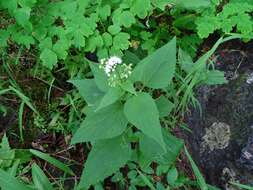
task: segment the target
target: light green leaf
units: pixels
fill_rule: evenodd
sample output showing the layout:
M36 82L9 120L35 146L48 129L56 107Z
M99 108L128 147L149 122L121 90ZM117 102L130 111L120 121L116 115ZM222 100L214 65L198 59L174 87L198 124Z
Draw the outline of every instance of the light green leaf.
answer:
M87 51L93 52L98 48L104 47L103 46L104 44L102 36L101 36L97 34L95 35L94 35L88 38L87 41L87 45L85 47L85 51L89 52Z
M136 15L140 18L143 19L147 16L149 12L152 8L150 0L134 0L132 5L130 9L131 12Z
M140 81L146 86L151 88L155 88L155 89L167 87L171 81L171 80L174 75L176 63L176 37L169 42L167 44L160 48L150 55L142 60L135 68L131 76L133 81Z
M39 47L41 50L47 49L51 49L52 47L52 39L49 37L48 37L44 39L40 42Z
M135 23L135 18L133 14L129 11L125 11L121 12L121 11L117 13L119 14L114 14L112 20L113 18L113 23L120 26L124 26L124 27L128 28L133 24Z
M104 43L106 47L110 47L112 44L112 36L108 33L106 32L102 34L102 38L103 36Z
M73 39L73 43L76 48L86 47L85 46L85 39L83 35L81 30L76 30L74 33Z
M82 123L80 127L74 135L72 139L72 144L79 143L79 142L96 141L96 140L112 138L122 134L126 128L128 123L123 111L123 105L119 104L120 103L116 103L114 104L106 107L96 112L90 113L86 116L85 120Z
M210 0L169 0L174 4L176 4L176 6L183 7L181 8L192 10L200 9L208 7L211 5Z
M165 10L165 6L170 4L170 1L168 0L151 0L153 5L159 8L164 11Z
M28 7L21 7L23 8L18 8L15 12L15 16L17 23L21 25L22 26L28 25L27 24L29 21L31 9Z
M46 49L43 50L40 55L40 59L42 60L42 64L48 68L50 69L54 69L53 68L57 63L57 55L51 50L46 48Z
M122 50L128 49L129 45L129 43L130 35L127 33L122 32L118 33L115 37L114 35L113 41L113 45L115 49Z
M121 31L121 27L117 25L110 25L108 28L108 32L109 32L113 35L115 35Z
M110 17L111 11L111 6L107 4L108 5L102 6L104 7L99 7L97 12L98 12L100 17L102 20L106 20L109 15Z
M159 113L160 117L164 117L168 116L174 107L174 104L168 100L165 96L160 96L159 98L155 100L157 108L158 108Z
M97 183L101 181L105 178L111 175L126 164L129 159L130 161L131 153L131 149L130 144L126 144L124 137L120 136L113 139L101 141L96 143L89 154L88 158L85 164L84 170L82 175L81 178L79 186L81 188L87 188L91 185L97 184Z
M60 169L66 173L71 174L69 175L74 175L73 171L66 165L58 160L52 157L48 154L41 152L37 150L31 149L28 150L34 155L48 162L56 167Z
M18 0L19 5L23 7L33 7L37 0Z
M146 93L140 93L136 95L138 96L134 96L126 101L124 108L124 112L129 122L139 129L146 135L154 140L159 143L162 148L165 149L165 145L162 134L161 129L161 127L159 119L159 114L158 110L154 101L150 95Z
M212 16L202 16L196 20L197 29L199 37L202 38L202 39L207 37L212 33L221 27L222 23L220 21L218 17Z
M10 35L10 33L6 30L4 30L0 29L0 37L1 35L0 42L0 47L6 47L7 45L7 41Z
M37 190L53 190L53 186L51 184L49 180L42 170L41 169L35 162L32 166L32 178L35 186Z
M14 177L9 174L10 173L3 171L5 170L0 169L0 187L5 190L31 190L31 188L30 188L24 184Z
M114 87L110 88L109 89L104 96L101 101L97 109L95 110L97 111L114 103L118 100L124 95L124 91L120 88Z
M70 45L69 41L66 39L63 38L59 40L53 45L53 51L58 55L56 56L60 59L66 59L66 58L68 54L67 50L69 49Z
M97 86L94 79L81 79L83 80L77 79L73 79L75 80L70 80L69 82L76 86L78 88L79 92L84 99L90 107L94 105L99 101L100 101L104 94Z

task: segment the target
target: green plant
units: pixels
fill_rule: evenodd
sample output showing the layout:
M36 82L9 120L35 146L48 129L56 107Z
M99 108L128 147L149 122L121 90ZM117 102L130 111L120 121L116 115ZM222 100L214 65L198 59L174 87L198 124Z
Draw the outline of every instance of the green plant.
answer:
M217 30L223 33L227 34L233 32L241 33L245 39L252 39L253 23L251 14L253 11L253 5L251 1L246 1L242 2L237 0L228 1L230 2L224 4L222 1L216 0L211 2L213 2L211 7L202 12L200 17L196 19L197 28L198 34L201 38L205 38ZM222 6L222 10L220 11L217 10L217 6Z
M73 47L86 52L93 52L97 50L99 56L104 56L108 55L108 51L112 53L119 53L129 47L129 43L130 35L124 30L137 23L138 19L142 19L152 12L157 6L164 7L167 3L152 3L148 0L144 2L146 6L142 6L142 1L126 1L119 3L118 1L110 2L99 0L93 1L85 0L87 1L70 0L62 2L51 2L49 3L45 0L37 0L27 1L16 0L7 2L1 1L0 8L8 11L4 13L8 19L5 29L1 30L1 46L7 46L8 38L13 41L28 48L32 45L38 45L40 53L40 57L42 64L51 69L57 64L57 60L63 60L67 57L69 48ZM14 17L15 23L11 22Z
M49 163L67 173L67 174L74 175L73 171L65 164L59 161L45 153L32 149L28 150L22 149L12 149L9 144L7 137L4 135L0 144L0 185L1 189L6 190L25 189L23 190L38 189L42 190L49 189L53 189L54 184L50 182L48 178L36 163L33 163L31 167L27 170L23 165L28 162L30 162L33 155ZM25 174L31 169L33 184L27 184L24 179L26 178L21 176Z
M57 65L58 60L65 60L69 54L69 49L75 49L76 52L96 52L99 58L108 57L108 55L122 55L122 52L130 47L135 47L140 41L142 47L150 51L154 51L154 44L157 47L162 44L158 41L163 38L164 34L167 36L166 25L161 24L163 30L157 30L151 34L151 30L156 26L150 28L148 23L146 26L142 20L149 22L149 17L153 14L157 12L165 11L166 6L170 6L174 4L185 9L196 9L209 6L208 2L204 0L198 1L192 7L192 3L182 1L148 0L143 1L139 0L126 0L122 1L116 0L113 1L99 0L92 1L88 0L46 1L48 0L32 0L28 1L20 0L13 0L8 2L0 1L0 9L5 17L3 26L0 31L1 37L1 48L7 47L10 42L16 43L22 47L30 48L32 46L39 52L39 56L42 64L50 69Z
M111 175L130 161L134 161L131 155L138 154L136 162L143 168L147 166L153 161L163 162L169 164L175 160L181 149L182 143L176 138L170 135L168 130L161 127L166 124L162 122L164 117L168 117L173 107L176 111L180 111L184 110L190 101L189 94L193 97L193 90L195 86L202 83L213 84L220 84L226 82L222 72L210 69L206 64L210 56L220 43L229 39L221 39L209 52L204 55L194 64L187 59L184 63L181 56L181 66L188 74L182 83L180 90L184 93L182 101L172 102L174 94L170 94L167 89L173 88L175 84L172 80L176 75L177 62L176 39L174 39L139 62L134 68L130 67L129 63L122 63L121 58L113 57L107 60L102 60L100 65L93 63L89 63L94 75L94 79L77 79L69 81L76 86L84 99L87 103L86 117L80 127L75 133L72 139L72 144L83 142L90 142L93 146L86 162L79 186L81 188L86 188L99 182L105 178ZM192 71L186 69L187 64L191 64ZM131 148L131 143L136 145L134 149ZM160 92L155 96L154 91ZM170 105L171 109L167 109L167 105ZM188 57L184 54L183 59Z

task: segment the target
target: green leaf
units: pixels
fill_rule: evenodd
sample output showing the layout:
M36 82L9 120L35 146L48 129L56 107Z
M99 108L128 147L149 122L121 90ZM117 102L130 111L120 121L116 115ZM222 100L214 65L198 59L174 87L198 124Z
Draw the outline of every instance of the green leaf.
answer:
M32 149L29 149L30 152L34 155L48 162L56 167L60 169L66 173L71 174L69 175L74 175L73 171L66 165L58 160L45 153Z
M98 64L95 64L91 63L89 64L91 69L94 76L95 82L99 89L104 92L108 91L109 87L108 82L108 78L106 74L103 69L100 69Z
M205 84L212 85L224 84L228 82L224 76L224 72L217 70L210 70L212 71L207 71L207 73L205 75L206 79L204 81Z
M103 40L102 36L101 36L97 34L98 35L94 35L88 38L87 40L88 40L87 44L85 48L85 51L90 52L88 51L93 52L97 49L95 48L99 48L103 47L103 42L104 44Z
M49 180L42 170L41 169L35 162L32 166L32 178L35 186L37 190L53 190L53 186L51 184Z
M121 27L117 25L110 25L108 28L108 32L109 32L113 35L114 35L118 34L121 30Z
M85 39L83 35L81 30L76 30L74 33L73 39L73 43L75 47L80 49L81 47L85 47Z
M136 95L136 89L134 87L133 83L131 81L127 80L126 82L120 84L120 86L124 91L129 92L135 95Z
M97 12L98 12L100 17L102 20L106 20L108 16L109 17L111 14L111 6L107 4L108 5L102 6L104 7L99 7Z
M44 39L40 42L39 47L41 50L47 49L51 49L52 47L52 39L49 37L48 37Z
M136 15L140 18L143 19L147 16L149 12L152 8L150 0L137 0L133 1L133 3L130 9L130 11Z
M17 175L19 164L20 166L20 159L16 159L13 163L11 167L9 168L7 169L9 170L7 170L10 175L14 177Z
M198 34L200 37L201 38L205 38L209 36L209 34L213 33L215 31L220 28L221 24L222 25L218 17L212 16L204 16L200 17L200 18L196 20Z
M42 64L48 68L52 70L53 68L57 63L57 55L51 50L46 48L46 49L43 50L40 55L40 59L42 60Z
M177 178L178 180L178 172L176 168L174 166L173 168L169 170L167 174L167 178L168 184L172 185L172 187L174 183L175 185Z
M129 45L129 43L130 35L127 33L122 32L118 33L115 37L114 35L113 41L113 45L115 49L122 50L128 49Z
M191 57L188 53L184 51L180 48L178 52L178 60L179 64L183 70L187 73L189 73L193 70L194 66L194 65L193 61Z
M157 89L167 87L171 81L171 80L174 75L176 63L176 37L169 42L165 45L157 50L152 54L145 58L140 62L138 64L135 68L131 76L133 81L141 81L144 85L148 87Z
M151 0L152 4L157 7L164 11L167 4L168 6L170 3L170 1L168 0Z
M80 127L74 135L72 139L72 144L79 143L79 142L96 141L96 140L112 138L122 134L126 128L128 123L123 111L123 107L120 103L116 103L114 104L106 107L96 112L91 113L87 115L85 119L82 123Z
M136 22L135 19L134 15L129 11L125 11L121 12L121 11L117 13L119 14L114 14L112 20L113 18L113 23L120 26L124 26L124 27L128 28L133 24Z
M0 170L0 187L4 190L31 190L31 188L30 188L8 173L1 169Z
M106 32L102 34L102 38L103 36L104 43L106 47L110 47L112 44L112 36L108 33Z
M139 174L141 178L145 184L147 186L151 189L149 190L155 190L157 189L153 186L152 182L147 178L149 177L146 177L143 173L138 170L137 171Z
M179 139L170 134L169 132L164 129L162 131L164 140L166 145L166 151L165 153L159 145L159 144L149 137L145 135L141 136L140 141L140 151L142 155L148 164L154 161L160 164L166 165L167 166L171 166L176 160L183 146L183 142Z
M21 45L23 45L27 48L29 49L31 44L34 44L35 43L34 38L30 35L25 34L20 32L14 32L16 33L12 33L12 39L17 43Z
M10 35L10 33L6 30L4 30L0 29L0 37L1 35L0 42L0 47L6 47L7 45L7 41Z
M29 21L31 9L27 7L21 7L23 8L18 8L15 12L15 16L17 23L21 25L22 26L28 25L27 24Z
M121 88L113 87L109 89L104 96L101 101L97 109L95 110L97 111L114 103L118 100L124 95L124 91Z
M208 187L206 183L204 178L198 168L191 156L187 149L186 150L186 146L184 149L192 168L195 175L197 179L197 181L201 190L208 190Z
M37 0L18 0L19 5L22 7L31 7L29 8L33 7Z
M118 170L118 169L126 164L129 159L130 161L131 153L131 149L130 144L126 143L124 137L120 136L113 139L101 141L96 143L89 154L88 158L85 164L84 170L82 175L81 178L79 186L81 188L87 188L91 185L97 184L97 183L101 181L105 178L111 175Z
M13 13L17 8L17 0L9 0L7 1L0 1L0 6L4 8L8 9L9 12Z
M75 80L70 80L69 82L76 86L78 88L79 92L84 99L88 104L89 106L93 106L94 105L101 100L101 99L104 95L104 91L103 93L97 86L94 79L81 79L83 80L77 79L73 79Z
M53 51L58 55L56 56L60 59L66 59L66 58L68 54L67 50L69 49L70 45L68 40L63 38L59 40L53 45Z
M202 8L202 9L205 8L209 7L211 5L210 0L172 0L170 1L176 4L176 6L179 6L185 9L194 10Z
M129 122L142 131L143 133L151 138L157 142L164 149L165 149L165 145L162 134L161 129L161 127L159 119L159 114L158 110L154 101L150 95L146 93L140 93L136 95L138 96L134 96L126 101L124 108L124 112Z
M164 117L168 116L174 107L174 104L168 100L165 96L160 96L159 98L155 100L157 108L158 108L159 113L160 117Z
M0 145L0 168L10 167L15 157L15 151L13 150L11 150L8 140L8 137L7 139L6 135L5 133L2 139L2 141Z

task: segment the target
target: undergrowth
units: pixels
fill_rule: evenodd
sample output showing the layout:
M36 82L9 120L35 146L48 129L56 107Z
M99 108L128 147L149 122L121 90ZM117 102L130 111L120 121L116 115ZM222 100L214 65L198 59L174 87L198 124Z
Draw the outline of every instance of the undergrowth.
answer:
M204 178L181 139L173 134L174 129L179 128L189 131L183 122L184 116L190 104L197 109L201 109L193 91L200 85L219 85L227 82L222 71L215 70L211 57L221 43L237 38L247 41L252 38L252 4L250 0L242 2L237 0L226 1L214 0L111 0L66 0L62 1L34 0L0 0L0 51L1 55L0 70L0 121L2 141L0 145L0 187L5 190L28 189L38 189L42 190L59 189L148 189L168 190L173 189L219 189L206 183ZM201 43L214 33L221 38L205 51L201 51ZM247 189L247 186L231 182L231 184ZM180 167L186 163L190 165L188 169Z

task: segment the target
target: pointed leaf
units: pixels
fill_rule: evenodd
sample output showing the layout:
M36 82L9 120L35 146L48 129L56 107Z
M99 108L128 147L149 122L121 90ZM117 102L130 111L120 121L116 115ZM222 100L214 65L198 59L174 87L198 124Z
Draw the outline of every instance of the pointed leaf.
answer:
M95 104L96 104L96 102L100 101L104 94L97 86L94 79L81 79L83 80L77 79L76 79L68 81L78 88L79 92L84 99L87 103L87 104L91 106Z
M97 109L95 110L97 111L114 103L121 98L122 95L123 97L124 92L121 88L113 87L114 88L110 88L106 93L102 99Z
M0 187L5 190L31 190L31 188L30 188L24 184L14 177L9 174L10 173L3 171L5 170L0 169Z
M160 144L163 149L165 149L165 145L162 134L161 129L161 127L159 119L159 114L158 110L154 101L150 95L146 93L140 93L136 95L138 96L134 96L126 101L124 108L124 112L129 122L142 131L143 133L151 138Z
M73 171L66 165L60 161L52 157L48 154L41 152L37 150L31 149L28 150L34 155L48 162L58 168L67 173L71 175L74 175Z
M160 117L165 117L169 115L172 110L174 106L174 104L168 100L165 96L160 96L159 98L155 100L157 108L158 108Z
M127 126L127 120L124 114L123 109L123 105L118 103L116 103L98 111L88 114L85 119L82 123L81 126L74 135L72 139L72 144L78 143L81 142L94 141L96 140L112 138L119 135L123 133Z
M36 189L41 190L53 190L53 187L50 182L46 175L44 173L39 166L35 163L32 166L32 177L34 184L36 188Z
M132 77L133 81L138 81L142 82L145 86L152 88L163 88L168 86L173 76L175 71L176 59L176 38L174 38L164 46L157 50L152 54L142 60L135 68L132 74Z
M94 76L95 82L100 90L104 92L105 92L109 89L108 82L108 78L105 73L104 70L99 68L98 64L94 64L90 63L90 67Z
M79 186L81 188L87 188L91 185L97 184L100 181L111 175L127 163L128 160L130 160L131 154L131 149L130 144L127 144L122 136L116 138L108 140L101 141L95 144L92 149L85 164L85 167L82 175L81 178Z

